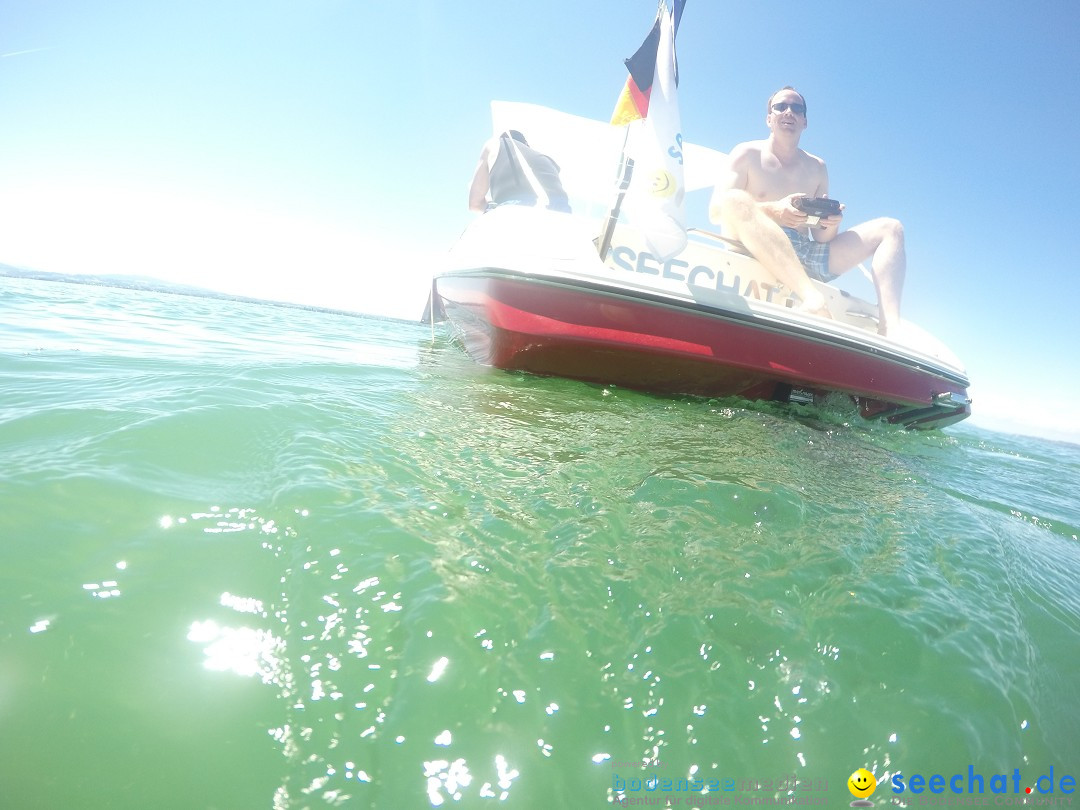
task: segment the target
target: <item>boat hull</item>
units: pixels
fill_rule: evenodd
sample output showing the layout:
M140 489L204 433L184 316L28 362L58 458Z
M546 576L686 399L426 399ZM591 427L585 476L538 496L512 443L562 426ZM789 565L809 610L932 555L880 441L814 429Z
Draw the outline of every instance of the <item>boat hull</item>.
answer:
M948 369L866 341L806 325L806 317L763 316L746 307L727 307L624 288L617 283L555 275L547 277L490 267L446 273L434 279L434 293L471 357L480 364L661 393L803 401L835 391L855 397L863 414L917 427L938 427L965 418L970 412L966 395L967 378Z

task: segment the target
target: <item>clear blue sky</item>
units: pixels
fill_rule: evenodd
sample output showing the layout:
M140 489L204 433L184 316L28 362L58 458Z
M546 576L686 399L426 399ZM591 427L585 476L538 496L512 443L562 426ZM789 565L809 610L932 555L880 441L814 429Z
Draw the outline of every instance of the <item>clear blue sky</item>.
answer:
M490 100L530 101L599 120L609 117L626 75L622 62L640 43L655 16L655 0L451 2L375 3L368 0L186 0L180 4L122 0L5 0L0 6L0 262L59 272L137 273L252 295L407 316L418 315L425 271L470 220L465 191L490 123ZM1080 73L1080 3L1064 0L1021 3L923 0L902 3L867 0L798 4L776 0L688 0L678 42L683 133L687 140L725 151L741 141L765 136L764 100L781 85L793 84L808 98L808 127L801 144L829 163L832 195L846 202L849 223L888 214L906 223L909 266L904 315L943 338L969 366L977 423L1000 429L1080 438L1080 382L1076 309L1079 262L1072 245L1080 180L1080 110L1074 85ZM706 225L705 198L690 197L690 224Z

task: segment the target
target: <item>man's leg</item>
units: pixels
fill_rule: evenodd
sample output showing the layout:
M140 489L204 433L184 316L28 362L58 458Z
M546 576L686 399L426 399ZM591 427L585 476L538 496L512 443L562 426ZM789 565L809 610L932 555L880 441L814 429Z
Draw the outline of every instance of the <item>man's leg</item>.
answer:
M798 295L803 302L801 309L811 313L828 316L825 298L815 287L804 269L787 237L777 224L761 213L751 196L743 190L732 190L725 192L720 200L719 211L713 210L714 217L718 213L726 234L743 243L752 256L756 259L784 285Z
M898 325L900 318L900 304L906 269L906 258L903 226L898 220L890 218L879 218L856 226L839 234L830 244L829 271L839 275L872 256L871 268L878 297L880 312L879 332L886 335Z

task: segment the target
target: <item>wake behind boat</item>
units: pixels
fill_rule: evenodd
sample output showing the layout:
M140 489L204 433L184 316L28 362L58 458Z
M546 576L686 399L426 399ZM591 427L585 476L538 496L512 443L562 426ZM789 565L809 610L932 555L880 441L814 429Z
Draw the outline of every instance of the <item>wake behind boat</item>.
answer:
M678 129L672 76L662 77L662 64L673 64L673 52L663 54L665 37L673 49L670 18L662 5L652 41L656 74L649 118L620 127L528 104L493 102L494 133L526 132L533 147L556 159L574 214L528 205L500 205L487 210L467 228L432 281L432 318L446 317L470 356L480 364L655 392L809 403L837 393L853 397L862 415L916 428L939 428L970 416L969 381L959 360L934 337L906 321L890 327L889 338L879 334L879 307L827 284L812 282L825 298L829 317L801 312L799 298L775 279L761 264L719 235L682 227L684 193L712 186L725 155L684 141ZM624 194L633 215L619 215ZM636 158L639 163L633 185L628 174ZM664 126L632 128L659 120Z

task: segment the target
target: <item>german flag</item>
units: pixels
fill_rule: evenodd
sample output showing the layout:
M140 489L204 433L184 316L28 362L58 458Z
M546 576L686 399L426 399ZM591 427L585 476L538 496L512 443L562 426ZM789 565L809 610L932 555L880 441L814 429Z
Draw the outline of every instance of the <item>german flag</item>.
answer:
M630 74L626 81L611 118L611 125L623 125L635 120L647 117L652 86L656 72L657 53L660 40L662 16L666 13L666 0L660 0L656 19L649 33L642 44L632 56L624 61ZM673 0L674 29L676 36L686 0Z

